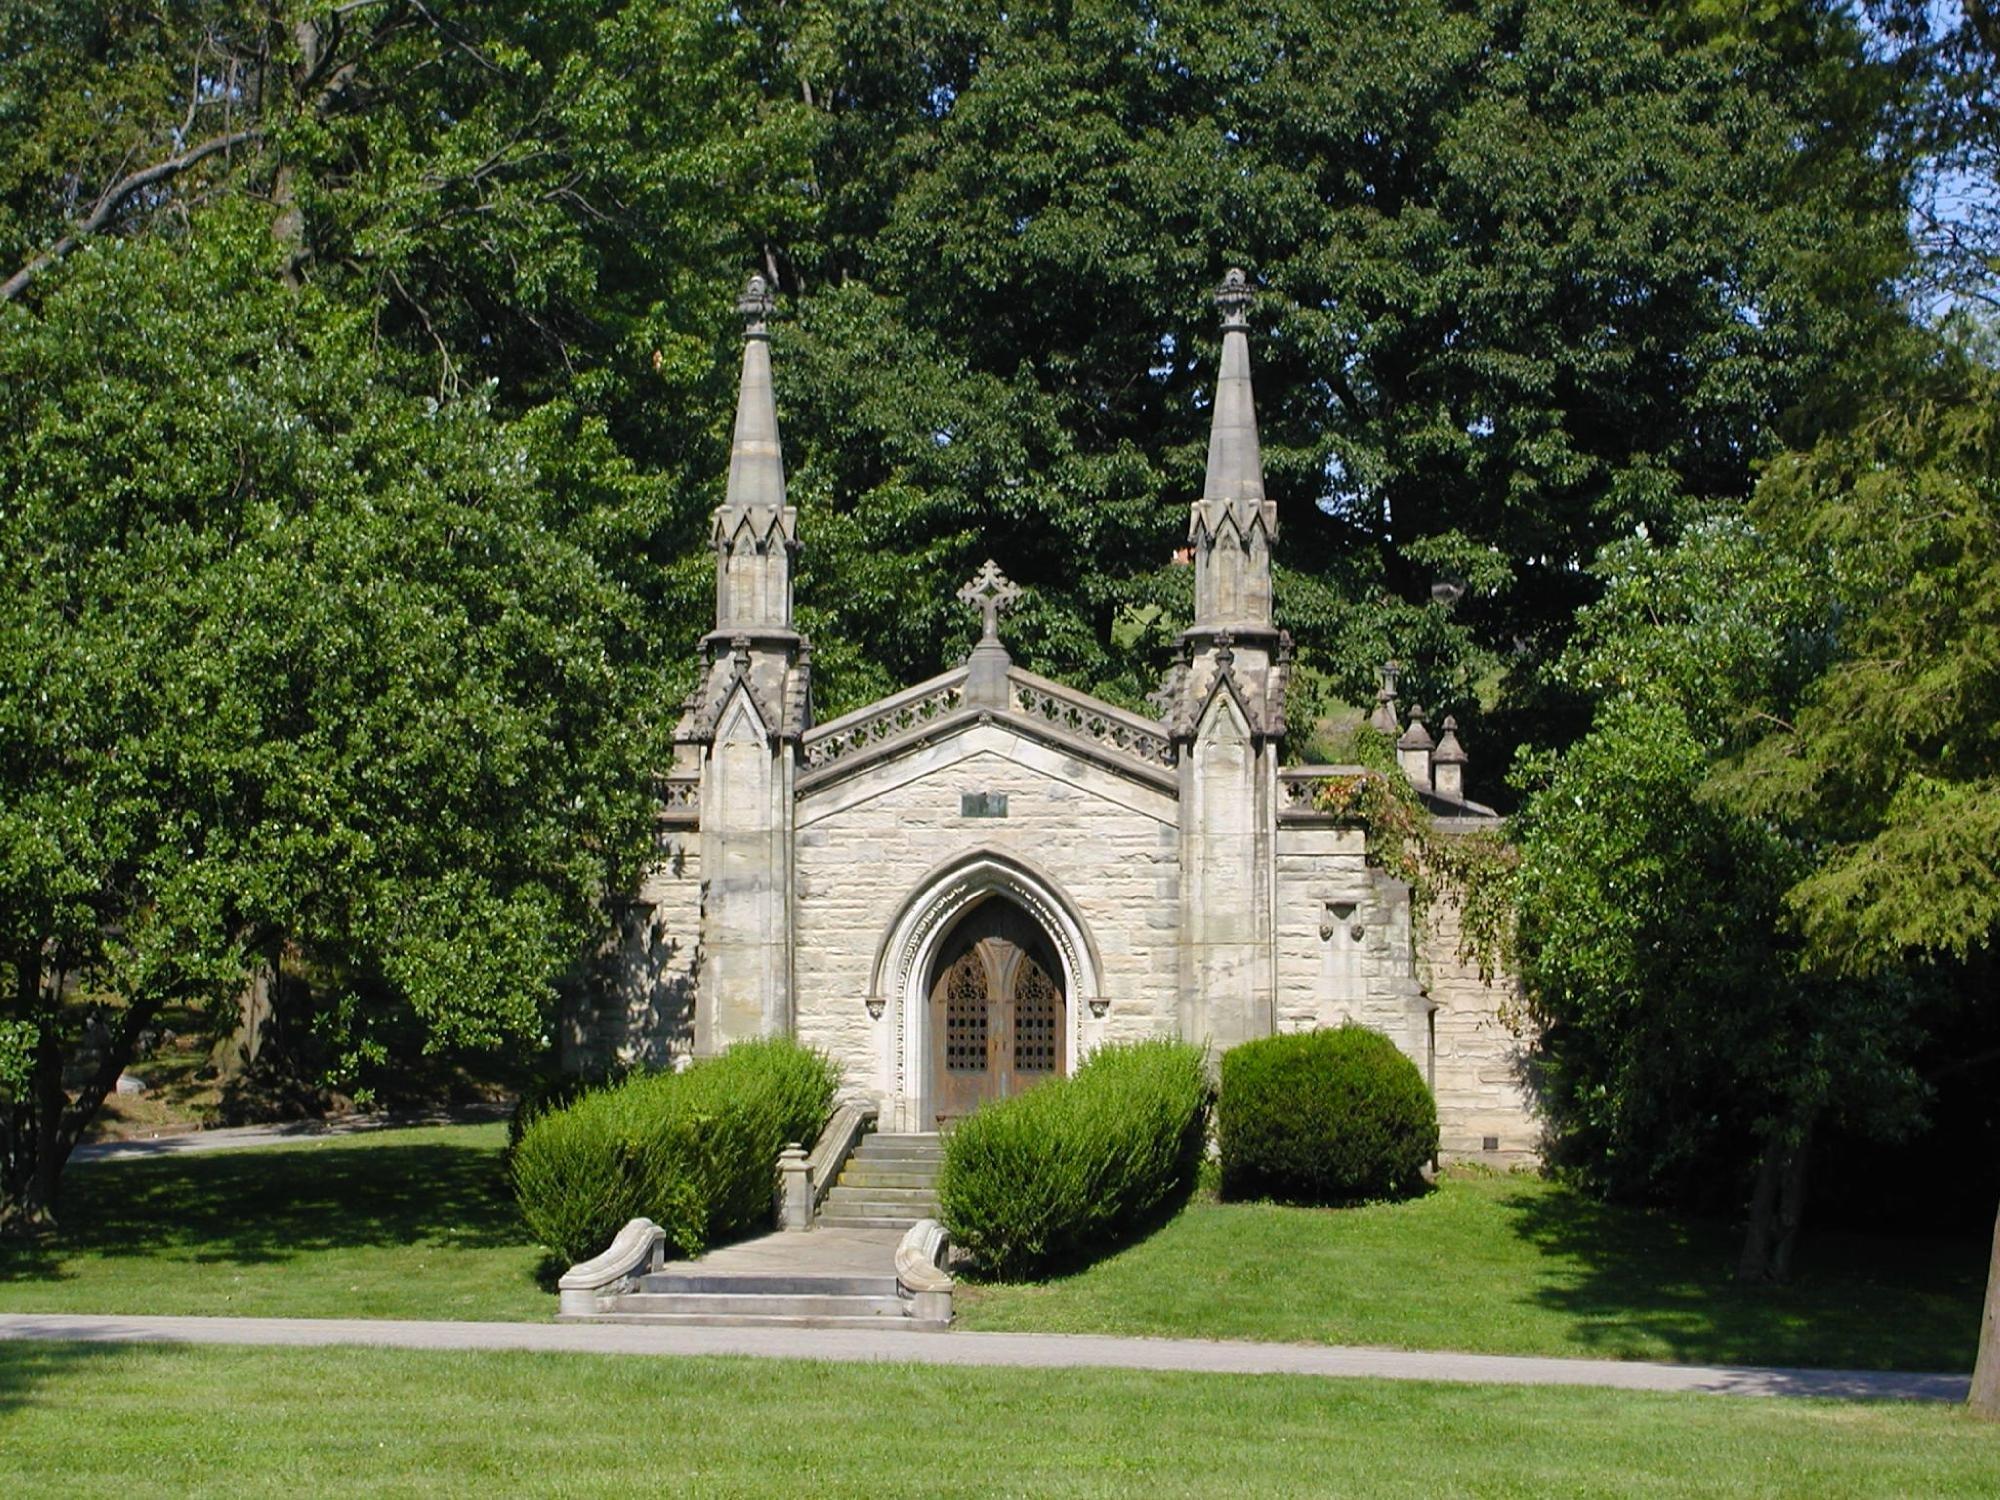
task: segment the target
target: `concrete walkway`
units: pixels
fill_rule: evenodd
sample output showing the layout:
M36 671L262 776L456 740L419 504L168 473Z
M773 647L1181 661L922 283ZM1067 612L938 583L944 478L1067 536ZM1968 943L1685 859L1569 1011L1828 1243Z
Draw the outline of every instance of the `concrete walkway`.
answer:
M369 1320L0 1314L0 1339L132 1343L160 1342L273 1346L363 1345L442 1350L517 1350L664 1356L726 1355L852 1362L1054 1368L1111 1368L1240 1374L1281 1374L1494 1384L1593 1386L1642 1391L1958 1402L1968 1395L1968 1376L1686 1365L1605 1360L1521 1357L1238 1342L1075 1335L748 1327L659 1327Z

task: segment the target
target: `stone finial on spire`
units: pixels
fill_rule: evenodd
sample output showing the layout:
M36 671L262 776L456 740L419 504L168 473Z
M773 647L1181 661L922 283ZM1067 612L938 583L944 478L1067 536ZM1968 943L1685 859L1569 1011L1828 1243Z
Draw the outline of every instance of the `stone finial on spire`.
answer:
M1232 267L1226 273L1213 298L1223 315L1224 332L1241 329L1247 330L1247 312L1255 297L1242 268Z
M768 320L775 310L776 302L763 275L753 274L748 280L744 291L738 299L737 310L744 321L746 338L768 338Z

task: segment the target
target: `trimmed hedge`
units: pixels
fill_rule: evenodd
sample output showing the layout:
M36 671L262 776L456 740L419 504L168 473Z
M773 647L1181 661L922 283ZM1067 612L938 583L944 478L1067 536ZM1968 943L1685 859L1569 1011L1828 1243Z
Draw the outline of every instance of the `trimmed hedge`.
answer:
M1439 1145L1435 1103L1418 1069L1387 1037L1352 1022L1336 1029L1277 1035L1241 1044L1223 1055L1217 1117L1223 1194L1232 1198L1266 1198L1304 1204L1333 1204L1405 1195L1422 1189L1422 1172Z
M773 1222L777 1154L791 1141L811 1146L831 1112L839 1075L827 1057L784 1038L739 1043L681 1073L640 1073L529 1117L511 1154L510 1171L522 1219L531 1234L557 1257L573 1264L600 1253L631 1218L645 1216L662 1225L672 1246L686 1256Z
M1100 1047L1072 1077L1053 1079L1012 1098L985 1106L959 1123L946 1137L939 1191L944 1224L984 1273L1003 1280L1027 1279L1086 1258L1136 1231L1192 1181L1204 1151L1210 1090L1201 1049L1178 1042L1159 1040Z

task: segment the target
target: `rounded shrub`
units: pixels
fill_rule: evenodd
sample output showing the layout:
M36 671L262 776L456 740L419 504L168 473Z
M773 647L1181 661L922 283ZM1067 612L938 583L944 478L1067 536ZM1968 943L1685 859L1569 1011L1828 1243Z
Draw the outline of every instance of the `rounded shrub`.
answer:
M1156 1040L1100 1047L1075 1073L974 1111L946 1135L939 1189L942 1217L955 1243L967 1251L983 1273L1001 1279L1025 1279L1086 1259L1143 1228L1179 1193L1191 1185L1205 1147L1209 1090L1202 1050L1179 1042Z
M1418 1069L1387 1037L1352 1022L1337 1029L1271 1036L1239 1045L1223 1055L1216 1113L1223 1194L1233 1198L1266 1198L1304 1204L1333 1204L1404 1195L1421 1189L1423 1168L1437 1152L1438 1130L1435 1102Z
M510 1170L522 1219L532 1236L559 1258L575 1263L600 1253L631 1218L645 1216L660 1224L678 1253L695 1256L711 1245L772 1223L777 1155L790 1142L812 1143L831 1112L839 1074L827 1057L784 1038L738 1043L713 1059L698 1062L684 1071L637 1074L527 1118L510 1157Z

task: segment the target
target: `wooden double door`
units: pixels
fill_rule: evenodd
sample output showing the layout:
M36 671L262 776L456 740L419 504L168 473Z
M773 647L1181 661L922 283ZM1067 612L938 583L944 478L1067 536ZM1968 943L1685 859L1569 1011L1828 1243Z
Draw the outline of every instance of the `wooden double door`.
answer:
M943 946L935 969L930 1000L934 1113L941 1126L967 1114L986 1101L1008 1096L1062 1071L1066 1012L1061 966L1041 928L1014 904L996 896L963 917Z

